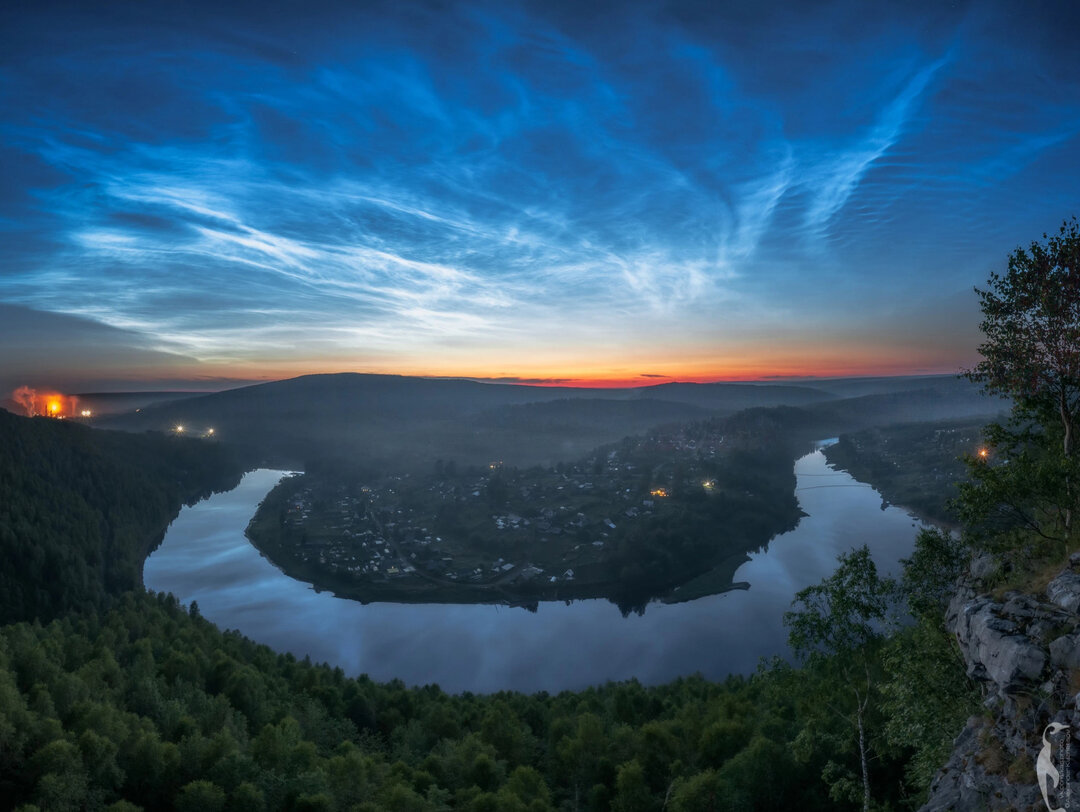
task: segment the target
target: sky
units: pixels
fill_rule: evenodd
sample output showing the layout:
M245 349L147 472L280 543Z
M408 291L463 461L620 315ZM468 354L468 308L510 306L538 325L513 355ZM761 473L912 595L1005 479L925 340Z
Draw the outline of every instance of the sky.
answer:
M314 372L357 371L537 382L617 384L955 372L977 360L979 312L973 288L1004 267L1008 256L1080 212L1080 11L1066 3L760 2L235 3L7 3L0 10L0 391L25 384L77 391L136 388L214 388Z

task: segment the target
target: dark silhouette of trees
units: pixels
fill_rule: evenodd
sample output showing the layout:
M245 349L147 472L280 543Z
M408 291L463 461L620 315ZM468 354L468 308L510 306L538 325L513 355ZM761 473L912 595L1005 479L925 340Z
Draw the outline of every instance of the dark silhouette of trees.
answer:
M1045 536L1055 535L1046 518L1060 525L1067 545L1077 500L1076 426L1080 407L1080 226L1075 218L1062 224L1059 233L1012 252L1005 274L991 273L986 290L977 289L984 318L980 326L986 338L978 349L983 359L965 374L972 380L983 384L987 391L1011 398L1014 410L1008 427L991 426L988 434L991 444L1007 452L1011 469L995 471L973 465L973 474L982 487L964 496L971 509L967 518L976 520L1002 506L1015 520Z

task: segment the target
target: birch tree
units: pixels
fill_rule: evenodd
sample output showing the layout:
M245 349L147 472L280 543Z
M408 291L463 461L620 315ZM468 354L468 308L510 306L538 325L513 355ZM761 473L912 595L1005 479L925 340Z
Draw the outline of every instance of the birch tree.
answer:
M856 741L864 812L870 811L871 789L869 766L871 758L869 719L877 689L873 657L876 645L884 639L885 625L893 587L891 581L880 578L866 545L838 557L839 565L835 572L819 584L805 588L797 593L791 610L785 613L784 622L789 631L789 644L797 657L807 662L827 657L842 683L840 693L847 700L831 709L849 724Z

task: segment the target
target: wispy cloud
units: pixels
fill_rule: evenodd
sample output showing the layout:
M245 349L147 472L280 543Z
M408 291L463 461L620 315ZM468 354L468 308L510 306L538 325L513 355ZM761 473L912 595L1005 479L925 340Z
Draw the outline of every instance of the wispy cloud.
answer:
M989 50L1049 61L1024 42L989 41L991 26L921 28L918 16L841 3L830 14L772 18L631 10L596 27L583 10L477 4L421 25L407 15L358 7L335 26L314 24L334 14L317 4L308 18L270 13L229 37L167 15L134 36L73 14L66 22L28 15L22 42L0 33L12 56L0 69L0 230L0 301L88 317L207 363L265 363L268 358L396 359L431 369L493 364L539 352L561 359L606 352L611 362L676 369L654 349L745 347L745 335L784 336L851 319L853 290L901 292L904 268L927 268L942 244L966 244L987 218L1001 220L1020 197L1041 214L1046 209L1034 180L1039 156L1072 143L1080 117L1076 96L1053 91L1070 79L995 72L982 57ZM996 245L951 270L959 290L979 280ZM1013 178L1009 206L971 194L992 178ZM862 44L830 32L855 14L878 39ZM1021 116L991 108L998 95L1020 104ZM1072 156L1058 174L1076 179L1080 169Z
M810 201L805 213L805 222L808 229L814 236L824 236L831 221L846 204L871 166L886 154L900 139L920 99L926 92L933 78L946 63L942 58L920 69L905 83L901 91L877 116L874 124L865 135L841 151L807 168L810 191Z

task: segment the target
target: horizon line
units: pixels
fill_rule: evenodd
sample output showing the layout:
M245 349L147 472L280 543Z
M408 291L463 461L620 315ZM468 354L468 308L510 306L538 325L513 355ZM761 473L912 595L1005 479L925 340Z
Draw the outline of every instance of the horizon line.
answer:
M441 381L465 381L484 384L538 388L592 389L611 390L647 389L670 384L693 384L794 385L844 381L887 379L962 377L962 372L937 372L836 375L777 375L753 378L735 377L728 378L705 376L690 378L678 378L658 375L640 376L632 378L572 378L501 376L429 375L341 370L336 372L315 372L276 378L234 379L224 386L207 388L192 381L189 385L172 388L155 387L146 389L132 388L100 389L63 392L63 387L36 386L30 388L39 391L82 397L128 394L151 394L188 393L194 395L209 394L309 377L347 375ZM12 399L17 387L4 395L5 400ZM651 382L642 382L641 377L656 378Z

